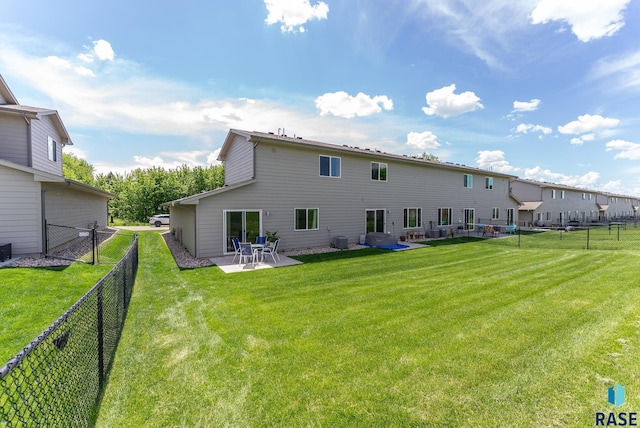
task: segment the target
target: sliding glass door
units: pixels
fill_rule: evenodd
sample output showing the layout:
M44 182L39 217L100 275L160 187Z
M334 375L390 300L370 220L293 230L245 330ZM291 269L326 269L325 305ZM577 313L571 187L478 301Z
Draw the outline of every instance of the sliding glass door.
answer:
M225 211L225 233L224 240L227 252L233 252L234 250L232 239L234 237L238 238L240 242L255 242L256 237L261 234L261 211L257 210L243 210L239 211Z
M378 232L385 233L385 209L367 209L366 212L366 233Z

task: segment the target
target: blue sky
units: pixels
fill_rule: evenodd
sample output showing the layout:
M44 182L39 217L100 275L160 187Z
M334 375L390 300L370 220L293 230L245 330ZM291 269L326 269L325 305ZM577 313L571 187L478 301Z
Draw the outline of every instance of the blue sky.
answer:
M162 0L91 2L85 0L45 1L2 0L0 18L0 72L21 104L58 109L75 145L69 150L94 165L97 172L130 171L137 167L213 164L229 127L273 133L284 127L286 134L330 143L368 147L398 154L433 153L443 160L512 174L525 178L630 195L640 194L640 0L525 0L521 1L467 0L246 0L235 2L185 0L181 3Z

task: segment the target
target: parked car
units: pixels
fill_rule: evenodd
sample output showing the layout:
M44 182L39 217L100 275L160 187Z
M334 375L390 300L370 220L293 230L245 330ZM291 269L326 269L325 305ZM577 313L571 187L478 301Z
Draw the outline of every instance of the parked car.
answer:
M170 223L170 215L168 214L158 214L160 215L155 215L150 218L149 223L151 225L155 225L155 227L159 227L163 225L169 225Z

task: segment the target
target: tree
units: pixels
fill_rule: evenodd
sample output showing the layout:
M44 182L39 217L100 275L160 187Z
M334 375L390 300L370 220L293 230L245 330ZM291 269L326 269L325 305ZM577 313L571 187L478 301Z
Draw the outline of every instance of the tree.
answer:
M438 161L439 159L436 155L432 154L429 154L425 152L423 152L420 156L425 160Z
M67 178L90 185L94 185L94 167L85 160L81 159L74 155L69 153L63 153L63 175Z

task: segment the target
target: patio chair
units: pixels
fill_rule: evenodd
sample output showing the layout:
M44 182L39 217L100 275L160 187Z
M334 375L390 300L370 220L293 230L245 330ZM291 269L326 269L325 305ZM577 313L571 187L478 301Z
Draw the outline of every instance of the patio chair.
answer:
M234 248L235 254L234 252L234 257L232 261L232 263L235 262L235 258L241 255L240 245L239 240L237 237L233 237L232 239L232 243Z
M263 250L263 256L266 255L271 255L274 262L275 264L276 262L276 256L279 262L280 258L277 252L278 245L279 243L279 239L274 242L272 246L265 247Z
M505 232L509 234L514 234L516 233L517 225L513 224L509 225L508 224L505 228Z
M255 265L256 259L256 254L255 250L254 252L250 243L240 243L240 258L239 265L243 264L243 260L245 260L244 264L248 263L248 258L251 258L251 261L252 265Z
M256 239L256 244L259 244L266 245L267 241L267 237L265 236L257 236Z

